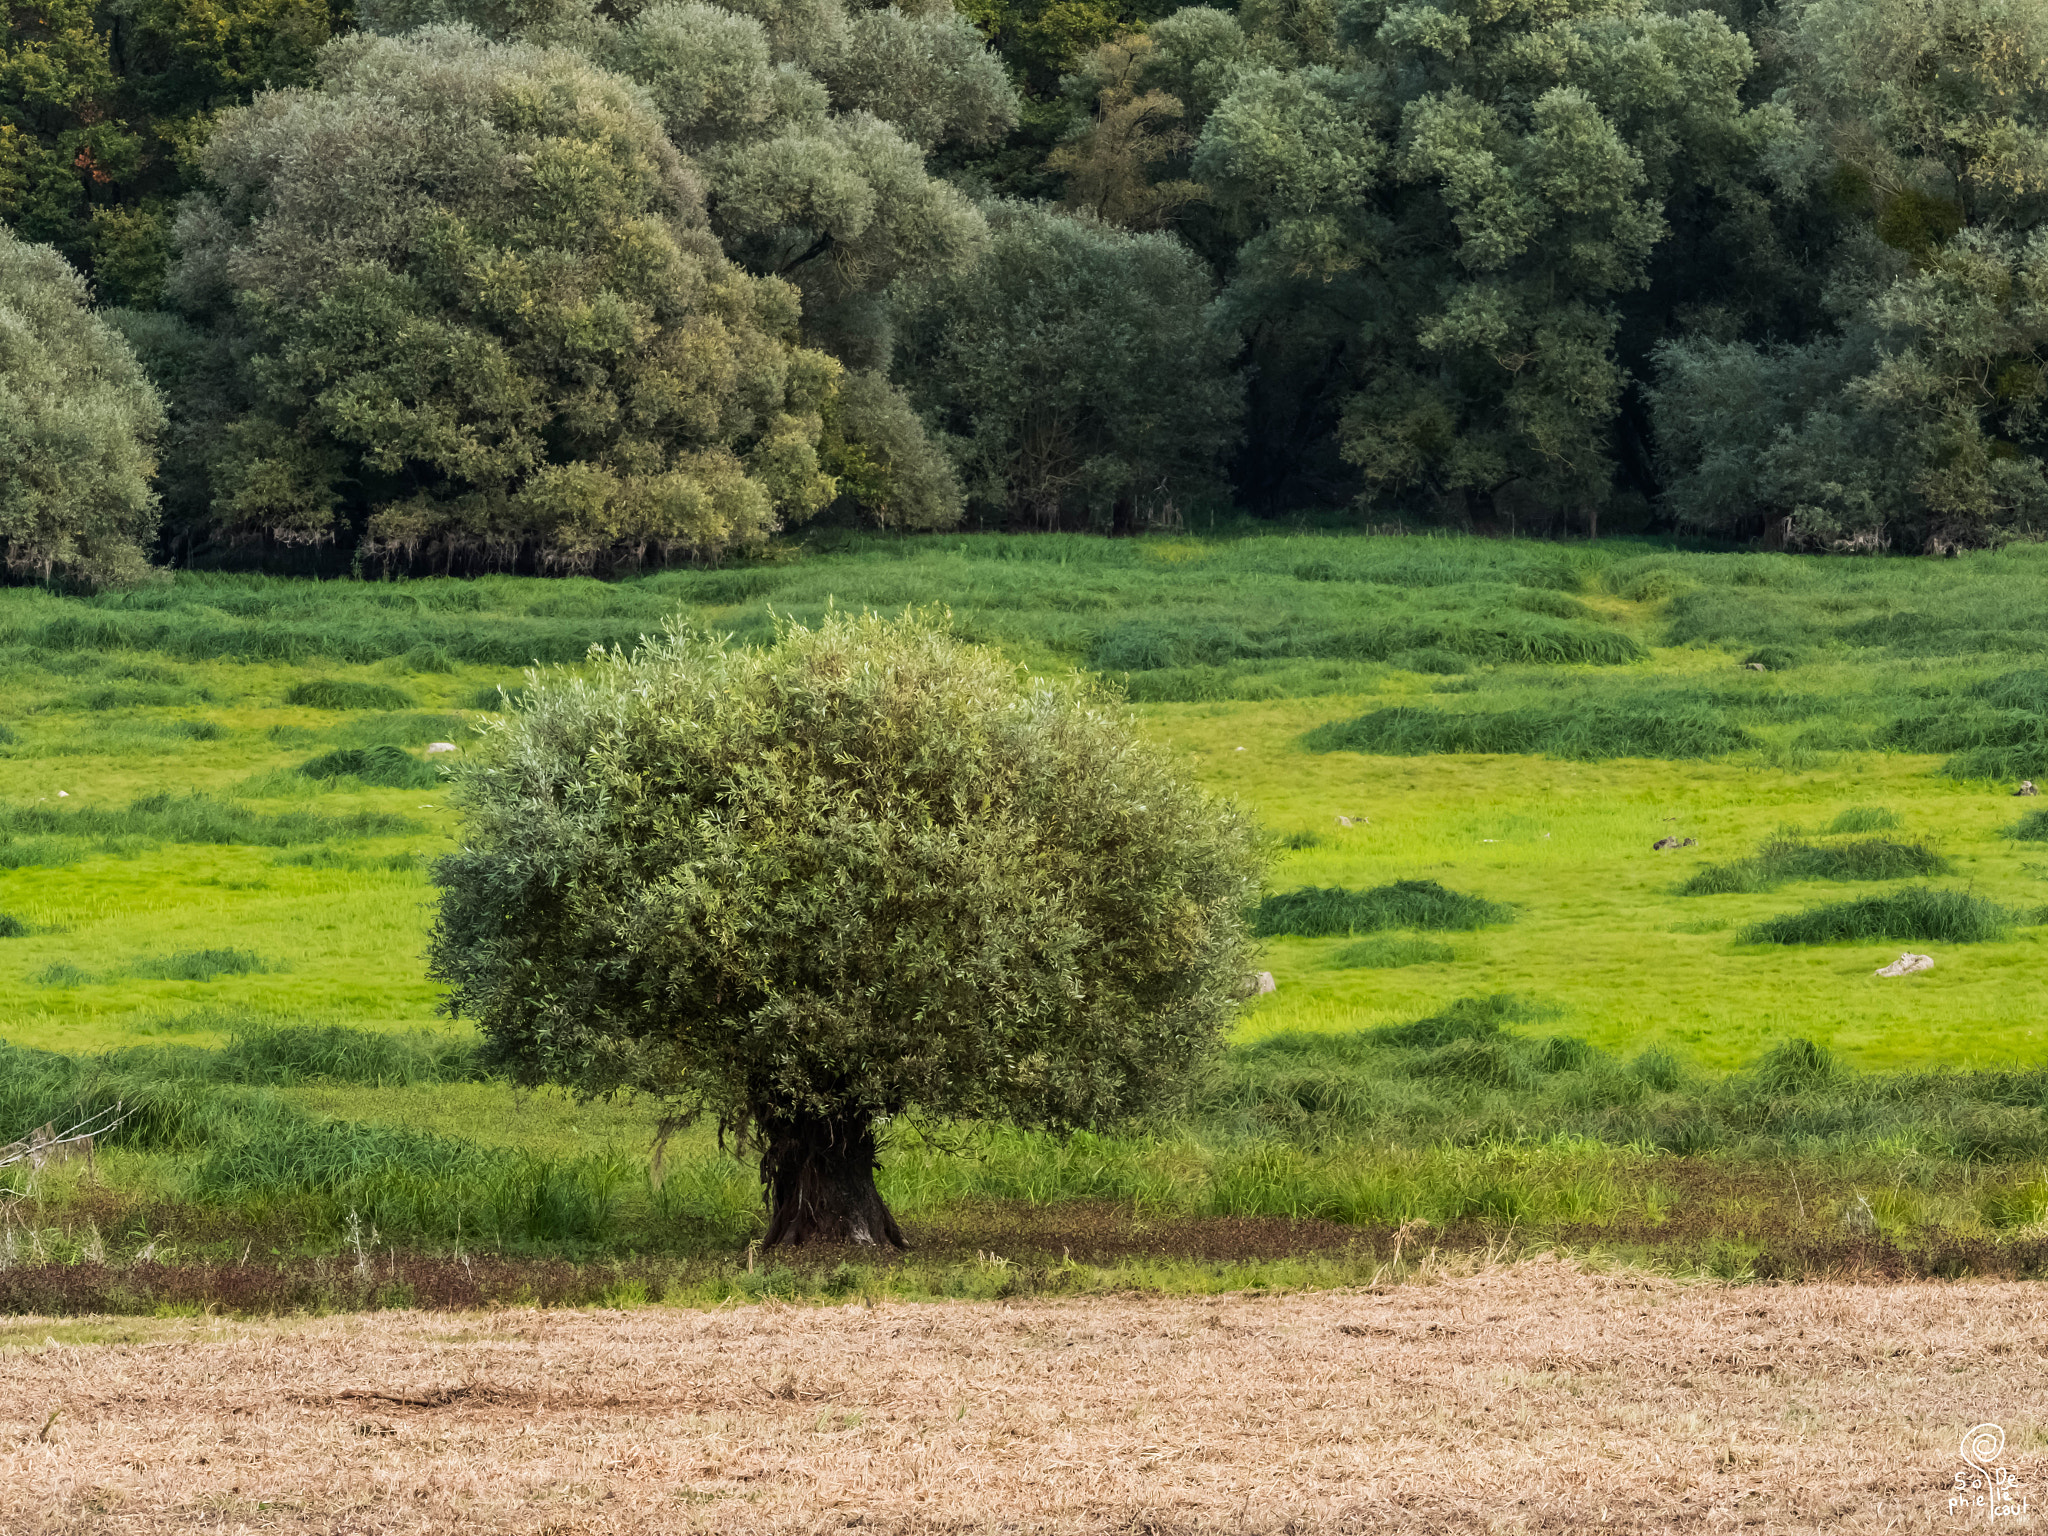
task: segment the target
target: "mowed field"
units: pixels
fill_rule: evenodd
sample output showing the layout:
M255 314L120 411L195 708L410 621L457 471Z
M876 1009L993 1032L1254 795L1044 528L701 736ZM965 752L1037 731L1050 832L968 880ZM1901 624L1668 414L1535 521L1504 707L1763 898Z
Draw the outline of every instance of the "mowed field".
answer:
M1593 1274L1542 1262L1429 1276L1405 1287L1271 1297L577 1312L410 1313L258 1324L211 1320L17 1324L0 1336L0 1525L12 1533L279 1531L374 1533L905 1532L1161 1533L1886 1531L2039 1528L2048 1422L2048 1301L2033 1284L1740 1287ZM1965 1431L1996 1425L1981 1459L2012 1478L2008 1518L1954 1505Z
M2012 788L2048 768L2048 564L2031 548L1948 561L1851 561L1654 548L1272 534L1202 539L946 538L791 548L762 563L630 580L319 582L193 575L94 599L0 592L0 1038L0 1136L118 1102L137 1112L94 1161L24 1182L0 1241L0 1300L44 1310L365 1305L517 1298L517 1272L466 1290L434 1267L457 1252L571 1265L583 1279L526 1286L556 1299L954 1295L1345 1284L1391 1274L1398 1231L1468 1253L1561 1249L1723 1277L2029 1273L2048 1260L2048 1084L2039 1011L2048 826ZM475 1072L465 1026L439 1016L422 957L434 858L461 834L429 745L474 752L539 662L545 670L683 621L760 643L829 607L943 605L962 631L1037 669L1091 668L1125 691L1142 727L1206 785L1251 807L1273 838L1266 960L1278 991L1247 1005L1226 1058L1155 1122L1063 1142L987 1126L903 1127L887 1151L882 1187L918 1242L903 1265L742 1263L761 1216L753 1172L699 1132L653 1185L645 1107L516 1092ZM1934 954L1933 970L1894 980L1871 974L1906 948ZM1290 891L1336 892L1338 919L1304 921ZM220 1264L280 1277L220 1281ZM1424 905L1373 907L1389 888Z

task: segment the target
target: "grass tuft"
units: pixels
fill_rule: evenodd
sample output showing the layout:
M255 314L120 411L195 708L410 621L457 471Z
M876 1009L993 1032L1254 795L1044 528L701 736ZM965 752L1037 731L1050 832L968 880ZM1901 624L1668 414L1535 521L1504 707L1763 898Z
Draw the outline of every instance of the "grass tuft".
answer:
M1261 936L1290 935L1308 937L1369 933L1387 929L1466 930L1514 921L1512 907L1448 889L1434 881L1405 880L1363 891L1309 887L1265 897L1254 911L1253 930Z
M390 788L430 788L440 784L440 775L432 765L415 758L398 746L386 744L367 748L341 748L309 760L300 766L299 773L308 778L325 780L352 777L366 784Z
M1389 969L1425 964L1447 964L1455 962L1456 954L1451 946L1422 938L1389 936L1366 939L1340 949L1331 959L1331 965L1342 968Z
M2024 915L1968 892L1942 891L1922 887L1781 915L1743 929L1740 937L1745 943L1810 944L1876 940L1975 943L2003 939Z
M339 711L350 710L400 710L410 708L415 702L410 695L392 685L352 679L320 678L295 683L285 694L284 703L291 705Z
M29 935L34 930L25 921L9 913L0 912L0 938L20 937Z
M279 969L251 951L227 948L190 951L138 960L129 969L128 974L140 979L206 982L222 975L262 974Z
M1593 700L1481 712L1455 713L1427 707L1400 705L1379 709L1351 720L1326 724L1304 734L1302 745L1314 752L1352 751L1391 756L1424 756L1440 754L1529 754L1581 761L1601 761L1627 757L1684 760L1714 757L1756 745L1756 738L1701 701L1677 694L1613 702Z
M1822 831L1828 835L1863 834L1896 829L1900 824L1900 818L1888 808L1877 806L1848 807L1837 814Z
M2010 840L2036 842L2048 842L2048 810L2033 810L2023 816L2020 821L2005 829L2002 835Z
M1819 845L1780 837L1764 843L1752 858L1727 865L1710 866L1697 873L1678 890L1683 896L1766 892L1790 882L1813 880L1854 881L1884 880L1942 875L1950 871L1949 861L1924 845L1874 839L1838 844Z

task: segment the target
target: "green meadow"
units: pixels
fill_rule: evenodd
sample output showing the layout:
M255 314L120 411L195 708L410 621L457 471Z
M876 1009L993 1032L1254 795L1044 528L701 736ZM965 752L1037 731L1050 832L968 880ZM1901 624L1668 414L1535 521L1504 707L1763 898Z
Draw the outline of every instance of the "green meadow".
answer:
M687 1296L880 1288L910 1294L1356 1280L1395 1271L1421 1250L1533 1245L1722 1274L2032 1272L2048 1263L2048 1085L2038 986L2048 947L2048 822L2014 786L2048 774L2048 551L2031 546L1949 560L1856 560L1599 545L1272 533L1108 541L1064 536L816 540L747 564L630 579L322 582L193 573L98 598L0 590L0 1139L119 1101L131 1117L83 1163L0 1171L0 1304L49 1310L349 1304L433 1296L450 1255L490 1255L498 1294ZM754 643L833 606L945 606L961 631L1036 669L1096 669L1200 782L1251 807L1272 839L1270 891L1257 916L1276 990L1248 1002L1226 1058L1157 1122L1063 1142L989 1126L901 1126L882 1180L917 1246L890 1265L757 1266L760 1206L750 1167L693 1131L650 1178L648 1107L516 1092L477 1073L464 1026L440 1016L422 958L434 858L460 838L429 745L470 750L536 667L562 667L680 619ZM1935 967L1896 979L1872 974L1910 948Z

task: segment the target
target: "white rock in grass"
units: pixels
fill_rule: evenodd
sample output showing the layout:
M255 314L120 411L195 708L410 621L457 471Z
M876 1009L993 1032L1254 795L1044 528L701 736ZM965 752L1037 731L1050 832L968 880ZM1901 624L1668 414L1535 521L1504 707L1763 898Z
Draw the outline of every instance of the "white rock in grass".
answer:
M445 742L435 742L427 745L425 750L428 755L458 751L456 744Z
M1260 996L1276 992L1277 984L1271 972L1258 972L1253 980L1253 996Z
M1881 977L1895 977L1931 969L1935 965L1932 956L1903 952L1898 960L1885 967L1876 970L1874 974Z

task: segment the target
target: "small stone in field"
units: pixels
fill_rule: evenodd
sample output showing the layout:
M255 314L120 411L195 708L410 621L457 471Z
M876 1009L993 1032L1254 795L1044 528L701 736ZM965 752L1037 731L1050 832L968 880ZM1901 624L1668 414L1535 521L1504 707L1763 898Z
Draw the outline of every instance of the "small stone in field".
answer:
M1664 851L1697 845L1697 839L1689 837L1682 839L1675 836L1670 836L1659 840L1653 843L1653 851Z
M435 742L430 744L425 748L427 755L449 752L454 752L458 750L455 744L446 742Z
M2036 796L2039 792L2032 780L2024 780L2013 793L2017 797Z
M1254 978L1253 995L1258 996L1276 992L1277 984L1271 972L1258 972Z
M1881 977L1896 977L1930 969L1935 965L1932 956L1904 952L1898 959L1887 966L1876 970L1874 974Z

